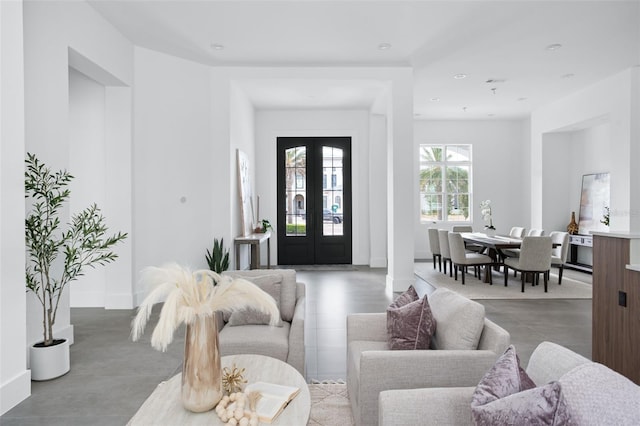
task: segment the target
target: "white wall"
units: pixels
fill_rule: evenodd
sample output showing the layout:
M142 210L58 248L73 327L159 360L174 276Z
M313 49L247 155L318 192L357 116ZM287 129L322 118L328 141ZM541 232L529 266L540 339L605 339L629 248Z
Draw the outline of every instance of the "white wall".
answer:
M380 215L381 211L373 212L368 208L370 188L369 173L369 111L324 111L260 111L256 112L256 156L260 161L255 162L256 184L256 194L260 195L261 215L276 224L276 174L277 170L276 157L276 145L277 137L296 136L350 136L352 140L352 163L353 263L361 265L369 264L370 254L370 239L369 230L370 216ZM273 248L277 246L277 238L274 234L272 244L272 264L277 262L277 253Z
M240 203L237 153L238 149L244 152L249 160L249 164L252 169L250 183L253 193L254 221L264 218L263 209L259 212L261 217L257 218L257 198L260 194L256 192L256 170L262 161L255 158L255 117L253 106L243 90L236 84L232 82L230 94L230 155L229 162L232 166L230 180L230 207L232 236L238 236L243 234ZM240 269L248 269L250 260L249 245L242 245L240 253ZM267 250L261 250L261 264L266 264ZM225 241L225 247L233 251L233 243L231 239ZM231 254L230 259L235 263L235 254ZM232 264L229 269L235 269L235 264ZM214 237L219 238L212 235L212 242Z
M485 225L481 215L479 205L482 200L490 199L492 203L493 223L499 233L508 233L512 226L522 226L530 228L527 211L527 200L528 194L523 188L528 159L523 147L527 144L523 131L528 123L519 120L505 121L494 120L478 121L433 121L419 120L414 122L414 148L413 165L417 182L419 166L419 144L471 144L473 157L472 210L472 225L474 230L482 231ZM414 214L415 234L415 257L419 259L431 258L428 241L427 228L432 227L447 229L451 227L440 222L434 223L420 223L419 211L416 207ZM417 189L414 197L419 203L419 194Z
M0 416L31 394L30 371L26 369L26 356L27 336L25 320L26 312L25 281L24 226L25 214L23 209L18 207L24 204L24 152L25 148L24 117L23 13L21 1L0 2L0 101L0 302Z
M53 170L70 169L69 116L69 65L75 52L77 57L82 57L86 65L94 64L103 71L102 76L121 85L130 85L133 79L133 46L127 39L84 2L24 2L25 124L26 150L34 153ZM27 344L41 339L42 329L39 304L31 294L27 302ZM67 290L61 302L54 332L57 337L65 337L73 341L73 328L70 322L69 295ZM116 215L125 220L131 216L130 204L123 203L116 206L119 210ZM118 192L122 181L115 179L107 181L106 192ZM120 275L118 291L131 286L131 275ZM118 268L130 264L130 256L122 256ZM123 138L118 142L125 151L130 144L130 139ZM67 222L69 215L67 209L63 214L62 221ZM132 243L128 242L123 246L117 247L116 251ZM131 291L129 290L128 298L131 306ZM113 173L107 161L108 173ZM131 184L130 179L126 184L125 191ZM115 265L107 265L107 271ZM105 216L109 219L105 207Z
M544 189L544 176L548 171L548 166L544 161L543 152L544 142L550 133L561 131L573 131L600 126L606 122L610 124L599 129L594 129L578 137L579 144L589 141L593 149L586 151L583 161L594 171L610 171L611 185L611 206L610 229L617 231L640 231L640 213L634 206L640 205L640 183L638 177L637 157L631 153L637 153L640 142L637 130L638 104L639 93L634 89L638 81L638 67L614 75L576 93L548 105L533 112L531 120L532 128L530 160L532 169L531 178L531 191L532 221L534 225L542 225L544 218L543 211L547 207L543 193ZM582 174L576 170L570 184L575 187L575 179L580 179ZM606 149L610 154L603 154Z
M160 266L167 262L177 262L195 269L206 268L205 253L212 243L213 232L212 225L220 210L228 210L228 204L213 197L214 189L220 185L228 189L228 181L220 182L213 177L214 157L219 157L218 147L228 146L228 141L212 139L210 122L211 96L209 89L209 67L143 48L135 47L134 120L134 152L133 159L134 181L134 274L148 266ZM144 289L136 288L137 301L144 295Z
M69 187L73 196L69 204L71 214L76 214L95 202L99 207L105 204L106 171L105 166L105 106L106 102L105 87L94 80L70 67L69 72L69 168L72 172L74 178ZM70 284L70 307L105 307L106 273L104 268L87 268L85 275L81 281L75 281Z

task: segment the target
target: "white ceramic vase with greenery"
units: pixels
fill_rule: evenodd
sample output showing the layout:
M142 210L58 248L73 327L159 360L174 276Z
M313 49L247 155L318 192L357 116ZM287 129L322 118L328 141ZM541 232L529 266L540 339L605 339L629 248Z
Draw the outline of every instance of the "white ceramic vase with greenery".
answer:
M163 352L172 341L174 332L182 323L186 324L186 330L181 393L183 406L190 411L201 412L212 410L222 397L222 376L216 317L216 312L232 312L248 308L256 309L270 315L270 325L276 325L280 316L276 302L271 296L252 283L243 279L222 276L210 270L200 270L192 271L174 263L161 267L148 267L141 272L141 283L149 288L149 293L139 307L138 312L132 323L132 337L135 342L141 337L152 312L154 304L164 301L158 321L151 338L151 346Z
M74 177L65 170L53 172L33 154L27 153L25 176L26 199L32 204L25 219L25 232L27 259L26 270L26 288L36 296L42 307L43 340L32 346L30 352L30 363L33 380L48 380L64 374L70 370L68 344L65 339L55 339L54 334L54 327L62 295L68 284L83 275L84 268L107 264L117 259L117 254L112 251L112 247L126 238L128 234L119 232L107 237L108 230L99 208L94 204L75 214L65 230L61 229L61 210L70 197L68 186ZM60 357L58 361L53 361L54 357Z

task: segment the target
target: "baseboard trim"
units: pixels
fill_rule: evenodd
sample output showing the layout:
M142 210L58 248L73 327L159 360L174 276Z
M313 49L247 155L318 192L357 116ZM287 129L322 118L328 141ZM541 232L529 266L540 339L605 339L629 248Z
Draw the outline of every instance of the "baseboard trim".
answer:
M31 374L30 370L25 370L10 380L0 386L0 415L3 415L31 395Z
M371 258L369 264L370 268L386 268L387 266L387 261L386 257L381 257L377 258Z
M117 293L115 294L107 294L106 299L105 309L134 309L134 300L133 302L134 296L132 293Z

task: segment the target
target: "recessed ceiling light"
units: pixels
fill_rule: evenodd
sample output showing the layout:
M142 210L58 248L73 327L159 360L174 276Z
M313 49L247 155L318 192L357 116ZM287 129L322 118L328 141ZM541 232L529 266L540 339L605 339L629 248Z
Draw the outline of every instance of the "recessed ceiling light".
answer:
M467 77L467 75L462 73L458 74L457 74L452 77L455 79L463 79Z
M378 45L378 49L381 50L388 50L392 48L391 44L387 43L381 43Z
M414 113L414 115L413 113L414 117L419 117L422 115L419 113Z
M565 74L560 77L564 79L569 79L574 77L575 75L572 73L567 73L569 74Z
M562 46L562 44L556 43L555 44L551 44L547 46L546 45L546 50L553 51L560 49Z
M494 113L490 113L486 115L490 116L488 117L492 117L496 115Z
M212 49L217 50L222 50L224 49L224 45L216 43L212 43L211 46Z
M528 99L525 97L521 97L516 99L518 100L516 101L524 101Z
M439 102L440 100L440 98L436 97L434 97L429 100L432 102Z

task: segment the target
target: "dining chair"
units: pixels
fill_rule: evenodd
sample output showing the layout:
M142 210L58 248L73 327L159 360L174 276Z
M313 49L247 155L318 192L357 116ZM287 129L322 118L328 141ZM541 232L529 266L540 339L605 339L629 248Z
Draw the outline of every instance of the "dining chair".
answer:
M453 277L451 254L450 256L450 250L448 236L449 230L438 230L439 241L441 257L443 262L444 274L448 273L447 272L447 261L449 264L449 275Z
M510 231L509 236L513 238L517 238L522 239L525 235L525 228L523 227L512 227Z
M473 231L472 226L466 225L454 225L452 228L452 232L463 233L472 233ZM485 251L485 247L478 245L474 244L470 244L465 242L465 248L472 252L481 253Z
M442 271L442 267L440 247L439 240L438 229L432 228L428 228L428 236L430 248L433 258L433 266L436 270L436 261L438 262L439 270Z
M519 257L520 255L520 249L516 248L513 249L503 250L503 254L508 257ZM544 230L540 229L529 229L531 230L527 231L527 236L544 236ZM517 271L514 271L514 277L517 276Z
M529 236L525 236L522 242L520 256L517 258L508 258L504 260L504 285L507 286L508 282L508 268L521 273L521 291L524 292L525 284L525 276L528 274L533 274L532 282L535 286L539 281L539 275L543 273L544 285L544 291L547 292L548 288L548 272L551 266L552 240L551 236L543 236L539 237Z
M493 259L489 256L477 253L471 253L466 251L464 242L460 233L452 232L448 233L449 246L456 282L459 269L461 272L463 286L465 283L466 268L469 266L473 266L475 271L474 276L477 276L480 280L480 266L485 266L485 277L488 277L489 284L492 284L491 273L491 268L494 264Z
M558 284L561 285L562 278L563 274L564 265L566 262L568 256L569 244L569 240L570 238L568 232L556 231L550 232L553 244L561 244L552 249L551 266L557 266L559 269L559 275Z

